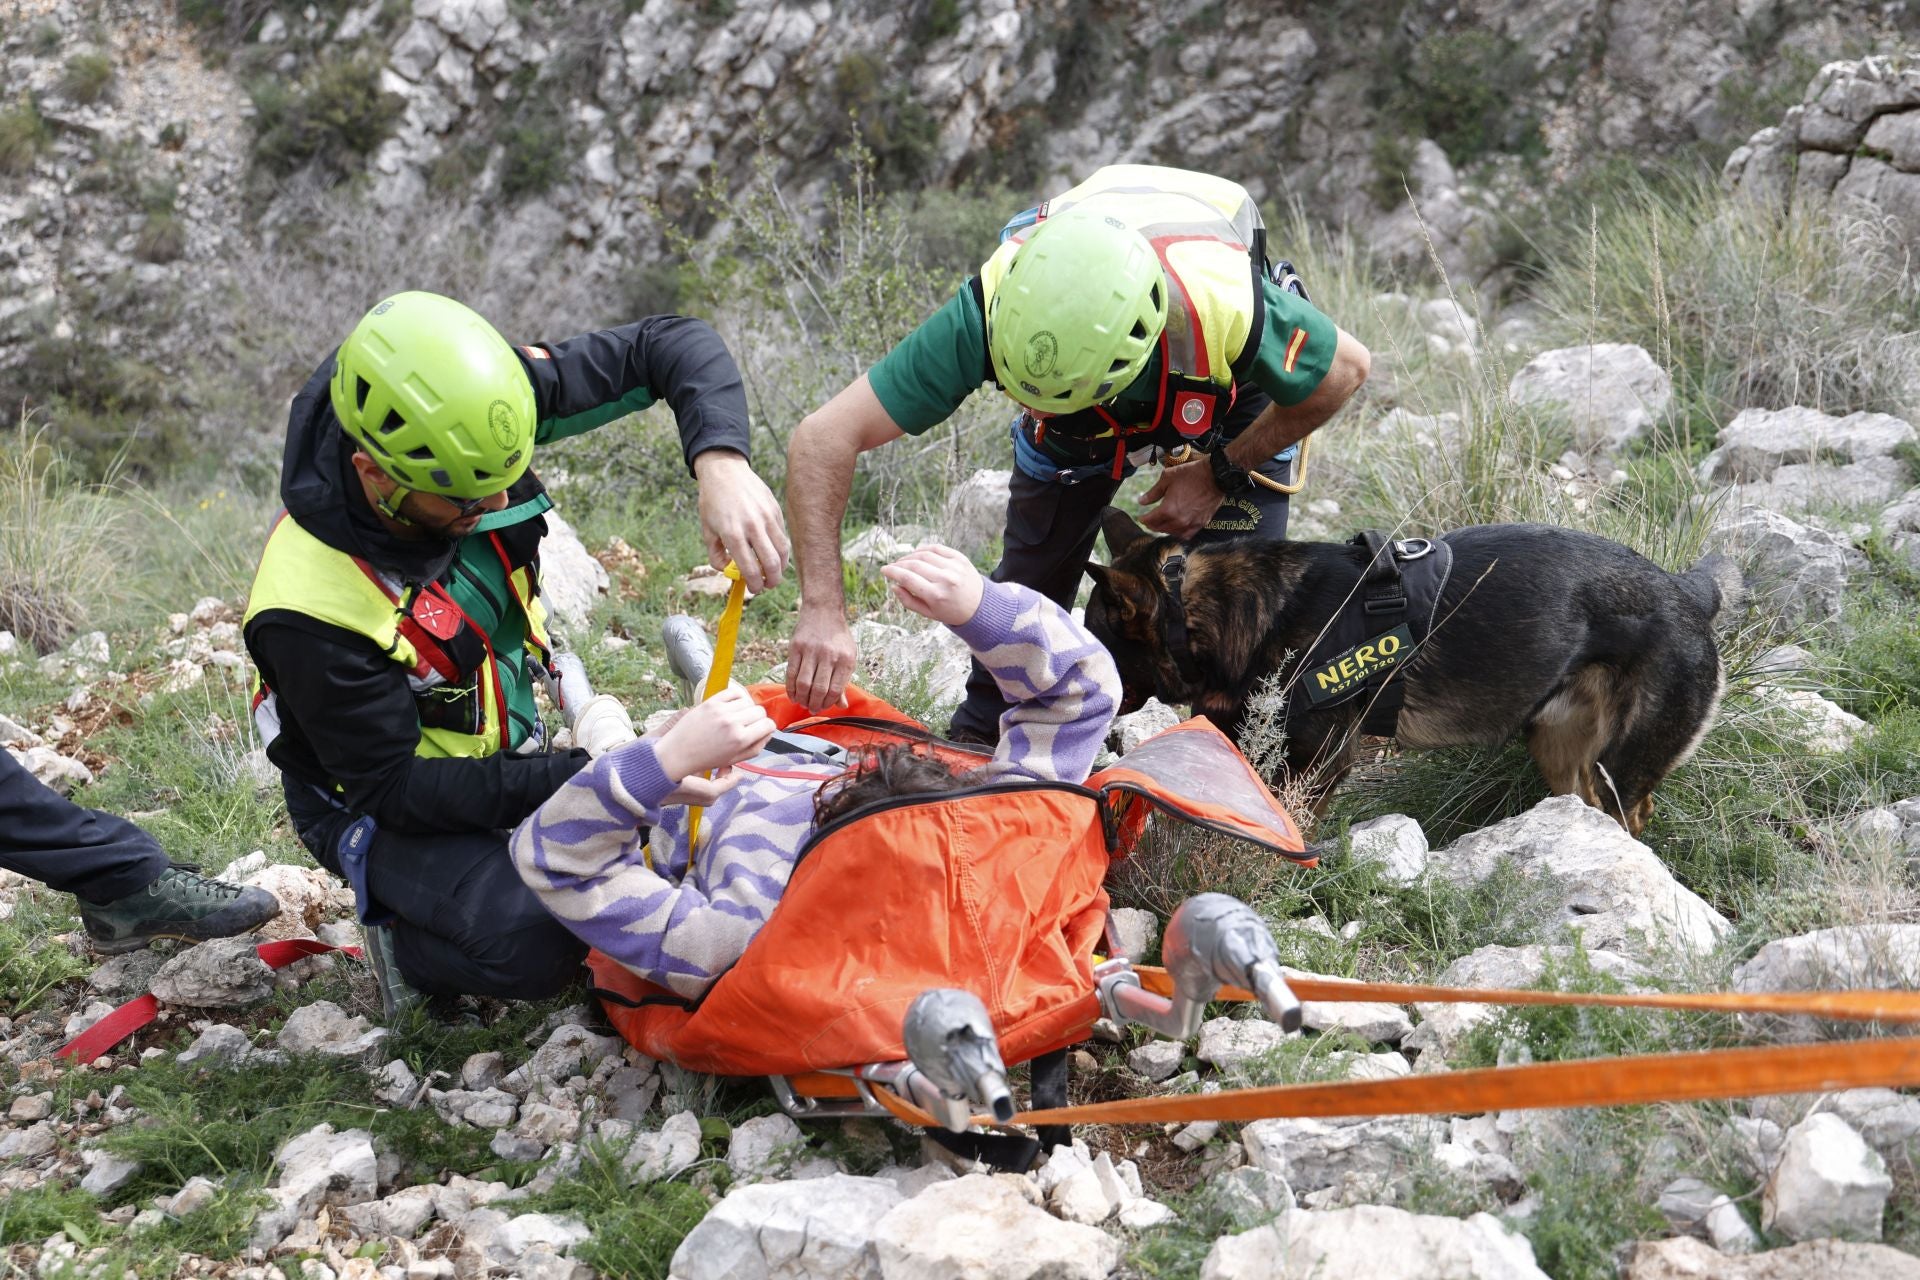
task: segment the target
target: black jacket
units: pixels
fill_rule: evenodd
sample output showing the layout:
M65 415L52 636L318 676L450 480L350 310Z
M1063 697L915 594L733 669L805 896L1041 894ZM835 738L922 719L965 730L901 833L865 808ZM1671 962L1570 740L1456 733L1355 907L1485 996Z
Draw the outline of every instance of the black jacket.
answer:
M382 827L409 834L498 829L516 825L588 761L584 752L522 756L499 753L479 759L418 758L419 719L404 671L367 638L296 612L272 609L251 619L244 635L250 654L277 700L282 730L267 752L286 778L290 811L303 834L330 810L319 794L338 782L347 811L371 815ZM518 352L534 386L541 428L584 415L616 416L659 397L674 408L687 463L709 448L728 448L750 457L745 396L738 369L717 334L703 322L679 316L661 316ZM331 352L291 403L280 493L288 514L321 541L413 582L447 579L458 547L454 540L404 540L391 534L368 506L350 460L354 449L332 410L328 389L335 358ZM531 471L510 491L513 505L539 497L544 490ZM537 517L533 526L512 530L523 536L545 530Z

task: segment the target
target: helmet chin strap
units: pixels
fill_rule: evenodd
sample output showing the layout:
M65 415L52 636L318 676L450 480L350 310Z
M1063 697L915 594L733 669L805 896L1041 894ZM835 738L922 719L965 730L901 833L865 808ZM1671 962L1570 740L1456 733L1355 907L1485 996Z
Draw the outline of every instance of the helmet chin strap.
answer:
M391 495L382 495L376 487L374 494L374 505L381 514L403 525L414 526L416 522L400 513L399 507L413 491L395 481L395 487Z

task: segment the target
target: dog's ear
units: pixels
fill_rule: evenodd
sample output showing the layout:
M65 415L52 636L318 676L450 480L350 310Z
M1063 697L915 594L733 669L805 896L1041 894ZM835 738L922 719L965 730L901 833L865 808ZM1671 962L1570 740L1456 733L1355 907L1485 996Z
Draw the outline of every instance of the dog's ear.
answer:
M1148 608L1146 584L1137 576L1094 562L1088 562L1086 570L1112 611L1112 621L1122 627Z
M1102 532L1111 558L1117 559L1139 542L1152 536L1120 508L1109 506L1103 512L1101 523Z

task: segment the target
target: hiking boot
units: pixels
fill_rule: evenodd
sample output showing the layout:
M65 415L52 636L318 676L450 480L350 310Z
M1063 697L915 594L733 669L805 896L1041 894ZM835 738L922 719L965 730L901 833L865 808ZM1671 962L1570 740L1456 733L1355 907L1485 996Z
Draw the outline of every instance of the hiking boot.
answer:
M137 950L160 938L195 942L252 932L281 912L280 902L264 888L244 887L203 876L186 867L172 865L148 886L104 905L80 901L79 915L95 951L111 955Z
M389 925L362 925L363 941L362 955L373 975L384 1018L390 1022L405 1011L426 1001L426 996L408 983L402 975L395 955L393 931Z

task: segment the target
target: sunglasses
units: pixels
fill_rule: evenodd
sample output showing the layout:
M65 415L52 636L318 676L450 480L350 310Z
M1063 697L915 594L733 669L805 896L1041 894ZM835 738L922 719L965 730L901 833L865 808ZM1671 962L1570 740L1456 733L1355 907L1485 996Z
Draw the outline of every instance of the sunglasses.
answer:
M400 513L399 508L408 495L421 492L396 483L393 493L378 500L377 506L387 516L402 523L409 524L415 523ZM440 499L455 509L455 519L465 519L482 512L491 496L465 500L437 494L422 494Z

